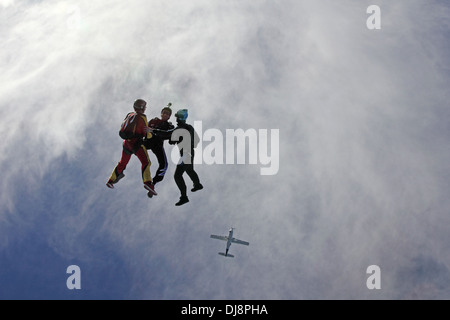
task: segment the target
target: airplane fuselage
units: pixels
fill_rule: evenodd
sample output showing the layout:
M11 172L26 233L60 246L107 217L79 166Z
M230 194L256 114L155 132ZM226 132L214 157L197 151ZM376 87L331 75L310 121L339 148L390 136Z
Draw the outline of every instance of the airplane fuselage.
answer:
M232 227L229 231L229 235L228 237L226 251L226 255L227 255L232 242L233 236L233 229Z

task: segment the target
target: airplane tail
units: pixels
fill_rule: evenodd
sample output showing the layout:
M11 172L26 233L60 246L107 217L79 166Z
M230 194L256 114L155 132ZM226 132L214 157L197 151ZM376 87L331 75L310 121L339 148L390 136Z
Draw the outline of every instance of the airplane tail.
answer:
M234 255L222 253L223 252L219 252L218 254L226 257L234 258Z

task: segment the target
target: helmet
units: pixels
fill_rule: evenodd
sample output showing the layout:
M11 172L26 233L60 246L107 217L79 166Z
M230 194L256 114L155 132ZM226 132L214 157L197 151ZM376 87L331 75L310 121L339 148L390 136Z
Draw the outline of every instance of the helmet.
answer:
M167 111L171 114L169 115L172 115L172 108L171 110L172 103L169 102L168 105L161 110L161 114L163 111Z
M186 109L181 109L179 110L178 110L176 114L175 113L175 117L179 120L184 121L187 119L188 115L188 110Z
M141 99L137 99L134 103L133 106L136 111L136 109L140 110L144 110L146 108L146 104L147 104L145 100Z

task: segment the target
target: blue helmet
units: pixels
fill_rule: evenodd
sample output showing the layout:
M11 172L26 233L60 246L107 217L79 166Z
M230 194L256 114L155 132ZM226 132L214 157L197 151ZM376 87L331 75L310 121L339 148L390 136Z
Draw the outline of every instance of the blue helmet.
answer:
M179 110L178 110L176 114L175 113L175 117L179 120L184 121L187 119L188 115L188 110L186 109L181 109Z

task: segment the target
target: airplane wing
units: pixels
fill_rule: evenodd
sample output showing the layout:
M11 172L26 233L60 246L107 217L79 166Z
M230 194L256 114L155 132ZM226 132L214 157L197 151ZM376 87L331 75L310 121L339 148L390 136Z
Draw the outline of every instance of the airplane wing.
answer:
M228 241L228 237L224 236L212 235L210 237L214 239L222 240L227 241Z
M235 243L243 245L247 245L248 247L249 243L249 242L244 241L234 238L233 237L232 242Z

